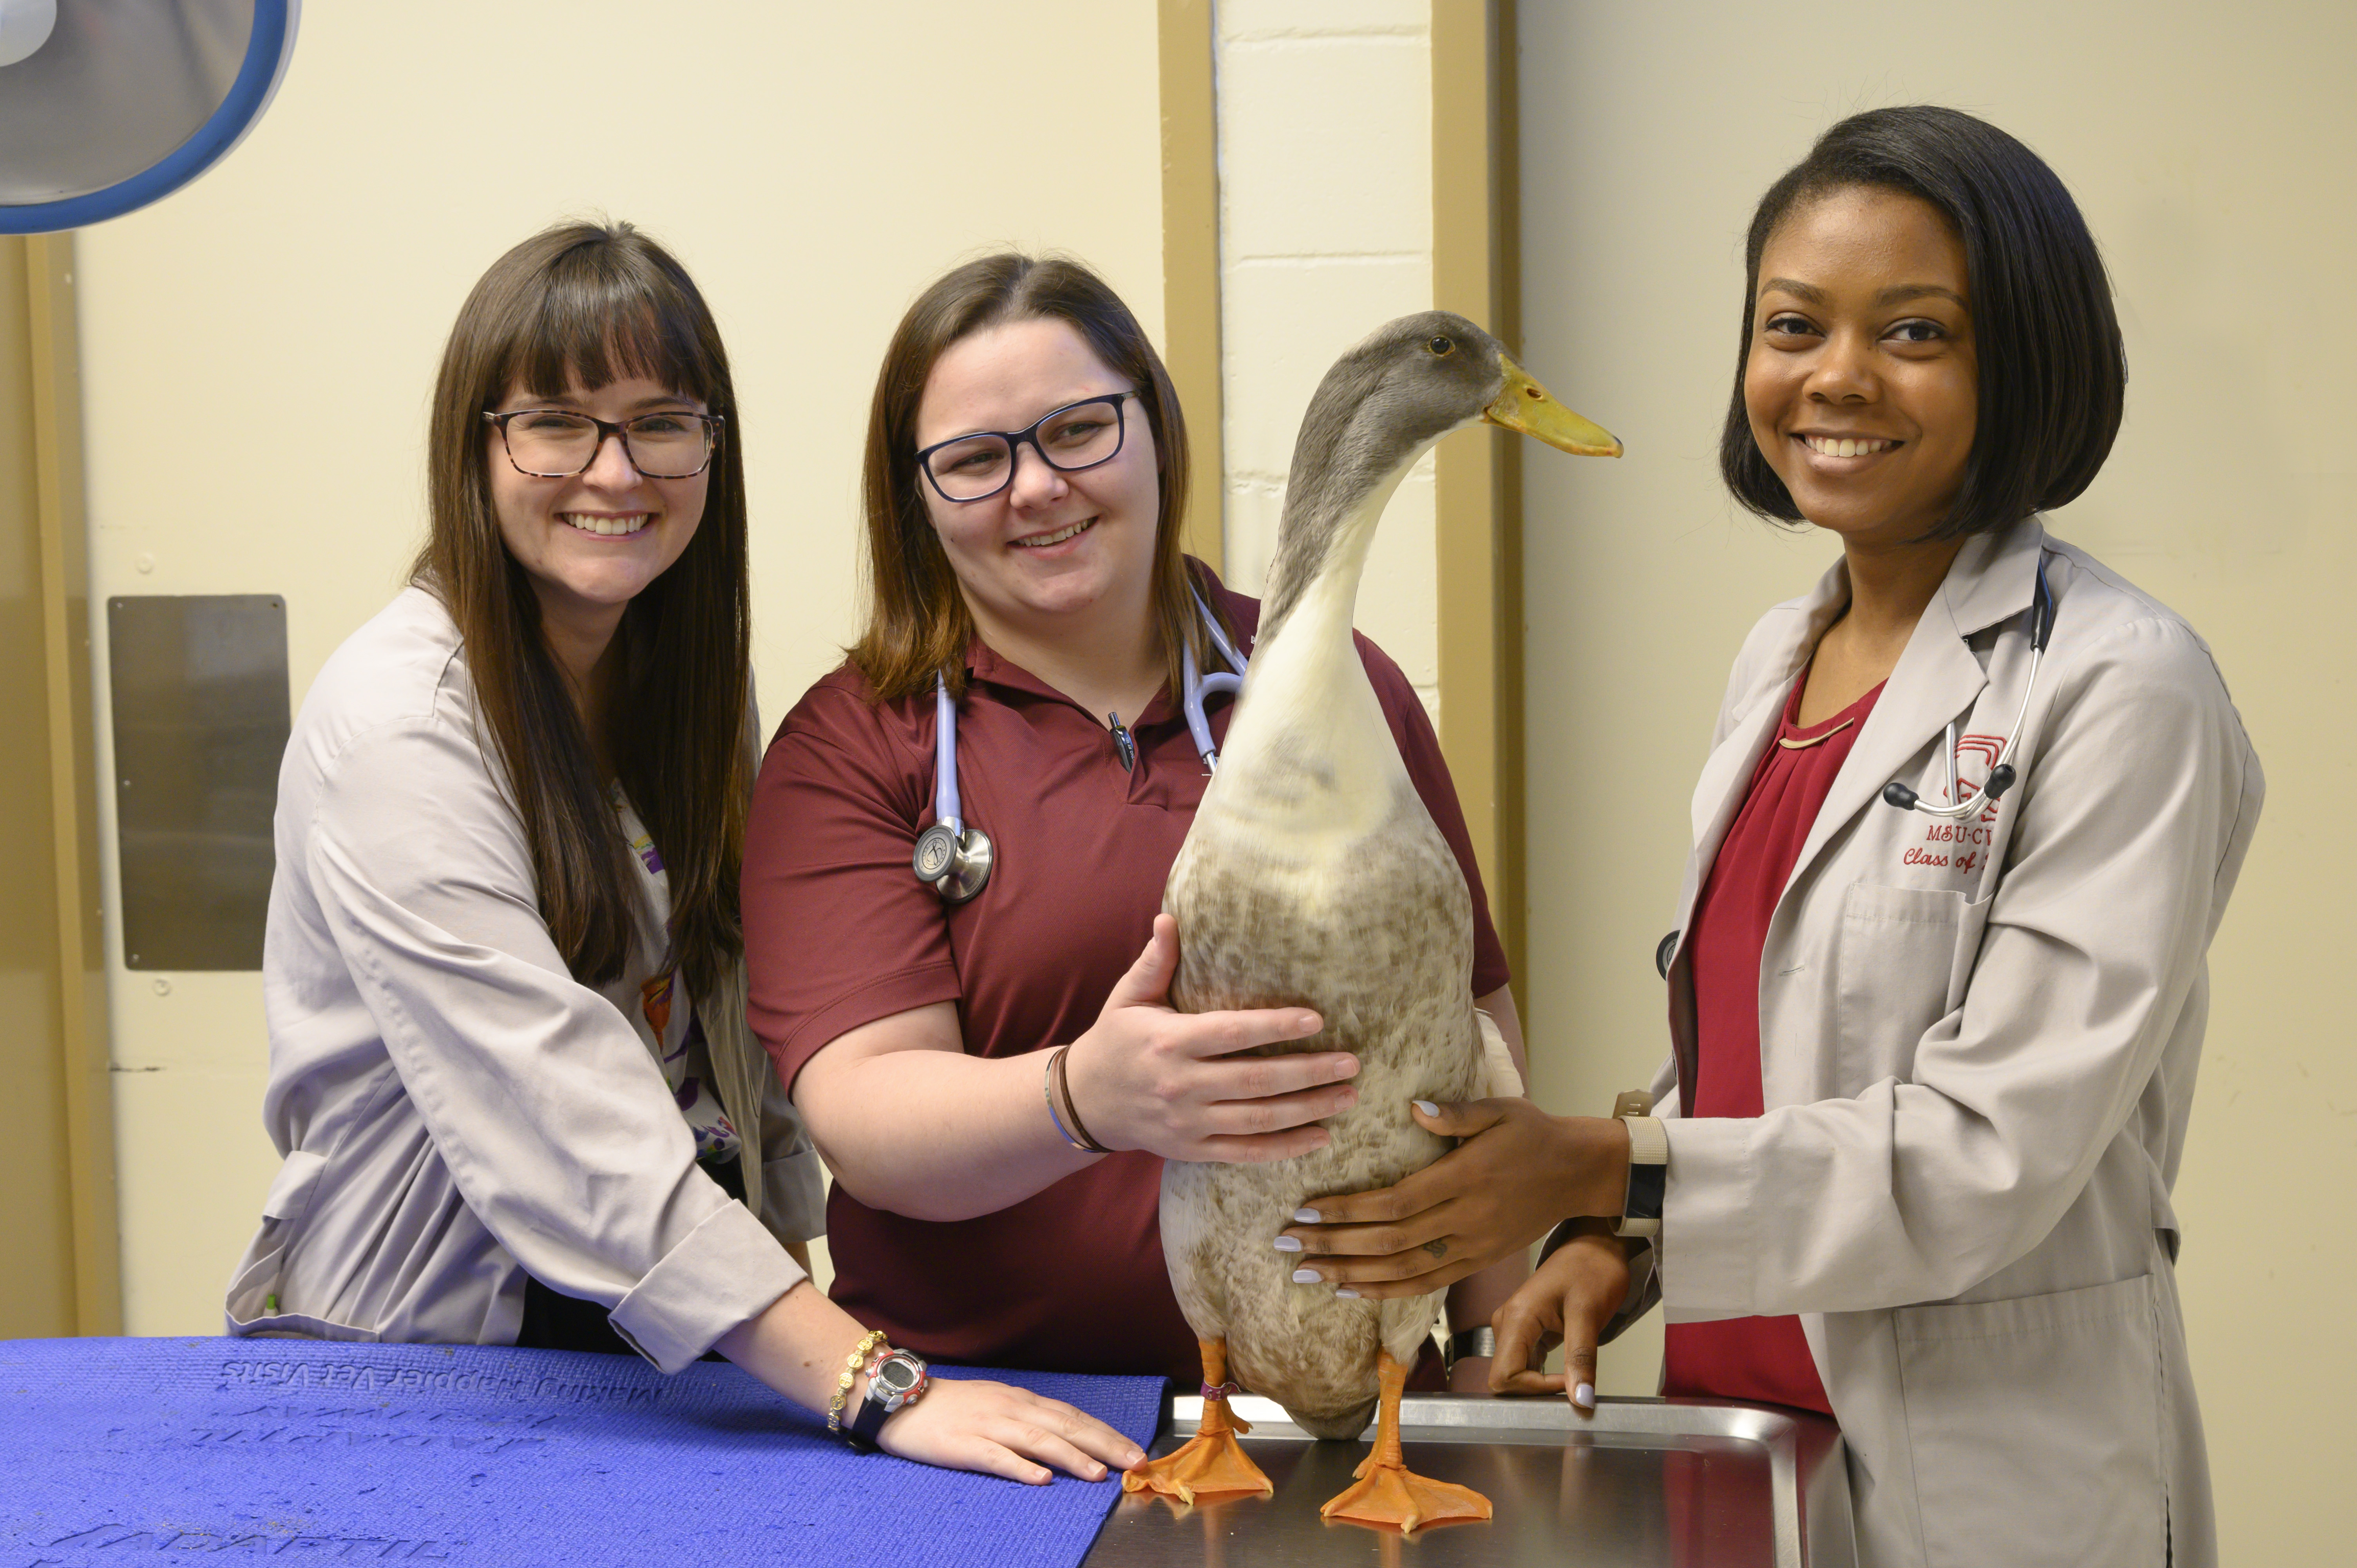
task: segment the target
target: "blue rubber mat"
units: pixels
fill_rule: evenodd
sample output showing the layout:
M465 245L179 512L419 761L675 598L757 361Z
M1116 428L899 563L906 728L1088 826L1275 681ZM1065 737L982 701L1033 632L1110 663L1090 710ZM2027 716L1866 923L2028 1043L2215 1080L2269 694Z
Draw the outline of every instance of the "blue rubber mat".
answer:
M847 1451L812 1416L726 1363L699 1363L669 1379L633 1358L497 1348L358 1345L227 1339L0 1340L0 1568L65 1568L149 1561L156 1552L351 1562L442 1562L508 1568L815 1563L831 1568L915 1568L985 1563L1015 1568L1073 1568L1086 1553L1120 1488L1064 1477L1040 1488ZM1157 1424L1161 1381L1040 1373L990 1373L1088 1410L1145 1445Z

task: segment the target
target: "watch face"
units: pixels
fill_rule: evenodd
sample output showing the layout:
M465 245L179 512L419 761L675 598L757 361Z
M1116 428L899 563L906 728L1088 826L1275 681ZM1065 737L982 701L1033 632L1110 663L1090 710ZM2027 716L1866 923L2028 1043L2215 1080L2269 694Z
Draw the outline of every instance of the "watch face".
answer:
M919 1380L918 1369L907 1361L895 1359L886 1361L878 1370L875 1380L894 1394L903 1394L915 1387Z

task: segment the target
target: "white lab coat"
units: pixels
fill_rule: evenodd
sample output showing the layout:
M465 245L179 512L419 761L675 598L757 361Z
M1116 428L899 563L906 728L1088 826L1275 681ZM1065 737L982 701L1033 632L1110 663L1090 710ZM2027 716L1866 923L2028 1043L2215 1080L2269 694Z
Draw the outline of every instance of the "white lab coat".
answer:
M2262 772L2207 647L2180 618L2031 520L1966 543L1923 615L1812 829L1769 928L1759 980L1764 1115L1756 1120L1678 1119L1679 1065L1695 1050L1691 964L1681 950L1669 971L1674 1055L1655 1083L1670 1142L1657 1284L1672 1319L1796 1313L1847 1441L1861 1555L1868 1565L2215 1563L2208 1467L2172 1273L2179 1229L2171 1205L2207 1015L2206 952L2243 861L2264 795ZM1806 596L1768 612L1738 657L1693 806L1694 842L1677 910L1681 932L1794 679L1848 595L1839 564ZM1894 778L1935 803L1945 798L1944 726L1968 737L1964 781L1978 784L2023 701L2036 566L2042 548L2058 612L2019 741L2020 782L1995 806L1954 828L1878 799Z
M668 944L668 879L648 865L629 971L601 989L574 980L542 919L523 827L482 746L464 645L439 601L413 586L338 649L305 698L280 775L263 985L272 1054L264 1119L284 1160L226 1299L227 1331L366 1341L512 1344L520 1326L527 1272L555 1290L608 1306L615 1329L659 1368L675 1371L805 1277L781 1243L822 1230L819 1159L744 1022L741 969L698 1005L719 1098L746 1140L747 1188L763 1212L759 1219L697 1167L694 1142L655 1056L685 1032L684 1010L673 1007L663 1042L643 1028L640 986L659 971Z

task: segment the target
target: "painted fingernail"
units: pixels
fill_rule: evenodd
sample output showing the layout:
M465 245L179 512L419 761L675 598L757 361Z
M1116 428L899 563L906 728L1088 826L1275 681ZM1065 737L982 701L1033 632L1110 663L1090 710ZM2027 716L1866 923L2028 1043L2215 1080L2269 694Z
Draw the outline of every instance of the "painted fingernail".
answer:
M1348 1287L1338 1287L1333 1294L1338 1299L1360 1299L1360 1293Z
M1321 1222L1319 1211L1309 1208L1301 1208L1294 1212L1293 1219L1296 1223L1315 1224Z
M1292 1283L1308 1284L1321 1283L1322 1277L1317 1271L1308 1268L1301 1268L1294 1271L1291 1276Z
M1415 1108L1428 1117L1437 1117L1438 1113L1438 1106L1430 1101L1417 1100L1413 1102Z
M1302 1245L1299 1240L1286 1235L1279 1235L1274 1241L1275 1250L1288 1252L1297 1252L1301 1251Z
M1576 1387L1573 1392L1573 1402L1581 1407L1591 1410L1595 1407L1596 1396L1593 1385L1583 1381Z

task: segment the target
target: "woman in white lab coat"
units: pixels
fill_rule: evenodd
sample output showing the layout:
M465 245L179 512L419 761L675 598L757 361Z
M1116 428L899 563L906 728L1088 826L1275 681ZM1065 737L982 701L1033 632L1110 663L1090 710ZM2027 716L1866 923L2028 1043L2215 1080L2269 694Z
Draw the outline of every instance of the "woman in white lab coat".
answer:
M796 1253L820 1226L818 1159L747 1026L737 877L753 767L746 496L729 366L711 310L677 261L628 224L567 223L501 256L470 292L444 353L429 431L430 534L409 587L335 651L303 702L280 776L264 982L272 1057L264 1118L284 1161L225 1303L231 1334L636 1352L668 1373L715 1349L856 1437L909 1458L1046 1483L1051 1465L1096 1480L1141 1456L1123 1434L1068 1405L992 1381L937 1382L824 1296Z
M1385 1192L1317 1201L1321 1223L1288 1231L1327 1279L1372 1295L1429 1289L1532 1240L1564 1215L1540 1271L1499 1316L1495 1387L1593 1400L1594 1346L1658 1298L1669 1311L1668 1391L1818 1407L1844 1428L1863 1562L2207 1564L2216 1560L2206 1460L2173 1277L2179 1230L2170 1205L2207 1014L2206 951L2241 865L2264 794L2261 772L2207 647L2178 616L2046 530L2039 512L2076 497L2096 475L2119 423L2126 366L2102 261L2068 192L2029 148L1966 114L1916 107L1867 113L1840 123L1763 198L1749 231L1743 349L1721 458L1730 488L1752 510L1837 534L1844 555L1811 593L1769 611L1738 655L1693 805L1694 844L1663 961L1673 1028L1651 1118L1555 1118L1510 1101L1439 1108L1424 1124L1468 1141L1429 1170ZM1535 1370L1555 1338L1566 1344L1566 1375Z

